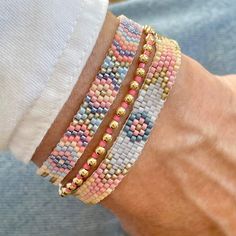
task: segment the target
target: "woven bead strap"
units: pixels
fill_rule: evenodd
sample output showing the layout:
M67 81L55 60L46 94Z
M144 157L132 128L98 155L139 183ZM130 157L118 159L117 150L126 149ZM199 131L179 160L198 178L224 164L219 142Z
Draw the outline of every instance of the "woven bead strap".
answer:
M154 51L155 43L155 38L152 33L147 33L146 32L145 43L143 46L143 51L139 58L139 62L134 77L131 81L129 86L129 90L117 110L116 113L108 126L102 139L90 158L84 163L81 169L79 169L77 176L70 182L68 182L65 186L59 185L59 195L62 196L70 195L79 188L90 174L91 168L97 166L97 158L103 158L108 150L108 146L114 137L113 136L115 130L119 128L123 116L127 113L127 109L130 107L137 97L137 95L143 83L146 74L145 69L146 65L150 59L150 54Z
M58 185L72 169L82 155L89 142L91 141L116 97L119 91L121 84L126 76L129 68L134 58L138 48L142 32L142 27L136 23L121 15L119 25L114 37L112 44L99 71L96 76L79 110L65 133L42 166L37 172L40 175L45 177L49 176L51 182Z
M134 108L125 125L106 158L100 164L98 168L75 193L75 196L84 202L95 204L101 201L112 192L128 172L140 155L149 136L155 122L174 82L181 62L181 53L178 45L175 41L162 37L157 36L156 43L157 50L154 59L150 68L139 96L134 105Z

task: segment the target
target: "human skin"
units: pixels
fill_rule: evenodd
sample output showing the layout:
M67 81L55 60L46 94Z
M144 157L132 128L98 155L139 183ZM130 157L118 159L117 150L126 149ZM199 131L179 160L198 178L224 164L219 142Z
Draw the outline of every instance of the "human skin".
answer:
M236 151L235 140L236 120L236 75L219 77L212 74L191 58L183 55L181 68L175 85L157 121L150 137L139 159L115 191L100 204L111 210L120 220L124 228L130 235L151 236L162 236L229 235L236 235ZM82 100L89 86L88 81L92 81L98 69L111 42L118 23L115 17L109 14L93 51L71 96L61 111L33 156L33 161L40 166L62 135ZM88 146L88 153L92 151L96 145L105 128L104 124L92 144ZM126 83L132 78L137 60L137 57L128 75ZM78 163L72 175L76 172L88 155L87 153ZM112 112L119 103L119 101L112 107L107 119L107 124L112 116ZM125 92L125 86L121 91L119 100Z

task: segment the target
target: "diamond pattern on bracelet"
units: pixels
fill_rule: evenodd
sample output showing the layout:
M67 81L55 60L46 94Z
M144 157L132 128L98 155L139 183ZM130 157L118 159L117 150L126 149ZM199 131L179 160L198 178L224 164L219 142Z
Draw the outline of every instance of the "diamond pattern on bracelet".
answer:
M155 122L174 83L181 61L181 53L178 44L174 41L157 35L157 41L156 45L157 49L154 59L150 68L139 96L134 105L134 108L131 114L119 136L113 145L109 153L104 160L100 164L98 168L85 182L76 192L75 196L84 202L95 204L99 202L109 195L118 185L141 154L143 148Z
M51 182L58 185L73 168L98 129L119 91L121 85L136 54L139 44L142 32L142 27L136 23L121 15L120 19L120 23L116 32L110 49L109 49L104 61L81 106L70 125L61 139L37 173L44 177L49 176Z

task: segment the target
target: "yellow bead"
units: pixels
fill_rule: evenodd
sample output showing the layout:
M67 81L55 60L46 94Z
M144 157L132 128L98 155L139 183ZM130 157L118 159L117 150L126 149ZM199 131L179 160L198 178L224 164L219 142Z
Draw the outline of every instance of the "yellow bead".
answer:
M87 164L92 167L96 166L97 164L97 160L94 158L90 158L87 160Z
M89 173L86 169L83 168L79 170L79 175L82 177L87 177Z
M164 100L166 99L168 95L165 93L163 93L161 97L163 101Z
M167 86L166 88L165 86L164 91L167 95L168 94L170 90Z
M140 62L147 63L149 59L149 57L147 55L143 54L141 54L139 58Z
M128 94L127 96L126 94L124 101L125 99L125 102L129 103L127 104L132 104L134 101L134 97L132 95Z
M67 182L66 187L71 190L75 190L76 189L76 185L75 187L72 183L68 183Z
M169 78L168 77L164 77L163 82L167 83L169 80Z
M130 88L136 90L140 89L139 88L139 83L136 81L132 81L130 84Z
M117 115L120 116L124 116L126 112L126 111L123 107L119 107L116 112Z
M136 72L136 76L137 75L143 78L143 76L144 78L146 73L145 70L142 68L137 68Z
M110 142L112 141L112 136L111 135L106 133L103 137L103 141Z
M105 148L98 146L100 147L97 147L95 151L97 155L103 155L105 152L106 151Z
M148 44L144 44L143 49L147 51L152 52L153 51L153 47L152 46Z
M117 121L113 120L110 124L110 128L114 129L118 128L118 124L119 125Z
M164 88L165 88L167 84L164 82L162 82L161 87Z

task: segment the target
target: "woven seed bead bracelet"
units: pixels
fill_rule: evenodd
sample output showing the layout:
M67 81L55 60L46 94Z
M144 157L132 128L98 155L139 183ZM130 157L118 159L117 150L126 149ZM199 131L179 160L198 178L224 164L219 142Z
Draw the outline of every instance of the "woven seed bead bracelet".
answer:
M107 145L112 141L113 137L114 130L119 127L119 122L121 121L121 117L125 115L128 108L135 100L139 91L140 87L142 86L145 75L145 66L149 61L150 55L154 48L155 40L153 33L148 33L145 38L145 43L143 47L143 51L139 58L139 63L135 75L134 79L130 83L128 94L124 98L124 100L118 108L112 120L106 130L102 140L99 142L99 146L97 147L92 155L92 157L88 159L86 163L84 163L82 167L78 172L77 176L70 182L67 183L66 186L59 185L59 195L64 196L68 195L72 193L80 187L89 175L89 170L97 165L97 159L103 156L107 151Z
M181 62L181 53L178 45L175 41L162 37L157 37L157 51L152 64L145 80L145 83L140 91L140 95L134 104L134 108L123 129L120 135L117 139L106 158L101 163L98 168L75 193L75 196L84 202L95 204L99 202L109 195L118 185L138 158L141 153L156 120L174 82Z
M111 46L104 61L81 106L70 125L61 139L37 173L44 177L49 176L52 183L59 184L75 165L83 153L87 145L92 139L116 97L119 91L122 81L123 81L134 58L138 48L142 32L142 27L131 20L123 16L119 17L120 22Z

